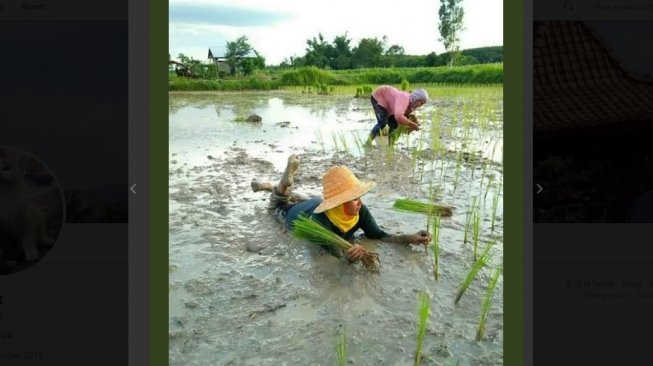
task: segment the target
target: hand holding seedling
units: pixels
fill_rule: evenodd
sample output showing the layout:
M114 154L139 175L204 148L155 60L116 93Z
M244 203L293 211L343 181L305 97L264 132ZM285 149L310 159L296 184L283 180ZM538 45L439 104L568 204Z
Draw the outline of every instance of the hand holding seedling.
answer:
M408 125L408 126L410 129L410 131L408 132L415 130L419 130L420 128L420 126L416 116L413 114L409 114L411 115L407 116L408 120L413 123Z
M353 246L347 250L346 255L349 261L353 263L354 263L360 260L363 256L365 252L364 248L360 245L356 244L353 244Z

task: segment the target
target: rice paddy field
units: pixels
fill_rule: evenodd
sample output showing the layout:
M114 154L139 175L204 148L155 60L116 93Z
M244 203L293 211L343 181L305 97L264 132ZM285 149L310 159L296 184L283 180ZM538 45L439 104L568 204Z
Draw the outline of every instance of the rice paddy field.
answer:
M400 135L393 146L387 143L387 136L377 138L373 148L362 147L376 120L368 97L355 99L356 87L332 87L327 96L300 87L271 91L231 92L170 92L169 107L169 365L503 365L503 158L503 91L501 86L422 85L429 91L430 101L415 112L422 130ZM378 272L340 262L313 243L294 238L267 212L268 192L252 192L251 180L278 182L290 154L297 154L301 162L295 177L294 192L321 195L321 175L330 165L345 164L363 181L376 181L377 187L362 198L383 230L393 234L411 234L427 229L435 238L429 247L400 245L361 237L355 240L368 250L378 254L381 266ZM402 199L453 208L451 217L396 208ZM241 122L254 113L262 118L261 122Z

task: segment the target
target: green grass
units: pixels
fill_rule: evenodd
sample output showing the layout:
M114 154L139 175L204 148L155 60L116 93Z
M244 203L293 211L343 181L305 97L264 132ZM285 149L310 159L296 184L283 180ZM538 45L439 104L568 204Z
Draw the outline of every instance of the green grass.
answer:
M423 342L426 331L426 326L430 311L430 300L429 296L425 292L421 292L419 296L418 326L417 339L417 346L415 354L414 363L415 366L419 366L421 358Z
M343 70L326 70L311 66L294 69L278 70L261 70L249 76L226 77L222 79L212 79L208 80L179 77L173 74L169 75L168 84L170 90L268 90L291 86L310 87L315 88L316 93L338 94L337 90L339 86L351 86L349 95L355 96L357 87L361 89L358 94L365 97L372 93L368 85L388 84L401 88L402 80L406 80L412 89L429 85L434 86L433 93L427 89L430 97L435 98L444 95L453 95L449 90L439 90L441 85L458 86L471 86L475 87L488 85L502 87L503 79L503 64L496 63L450 67L445 66L435 67L393 68L378 68Z
M478 260L474 263L463 282L459 287L455 300L455 305L459 302L463 295L474 279L481 268L487 264L490 258L490 250L494 242L490 242L486 247Z
M499 276L502 272L502 268L500 267L495 270L495 271L491 278L483 300L482 305L481 313L476 335L476 341L480 341L484 333L487 319L490 309L491 309L494 292Z

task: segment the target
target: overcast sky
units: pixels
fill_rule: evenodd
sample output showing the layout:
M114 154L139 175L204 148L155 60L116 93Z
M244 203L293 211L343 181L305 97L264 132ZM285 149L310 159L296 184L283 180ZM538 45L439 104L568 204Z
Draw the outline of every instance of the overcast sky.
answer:
M404 47L406 54L424 55L434 51L439 54L445 51L437 31L439 0L418 0L402 1L378 0L373 2L349 0L309 1L287 0L169 0L169 53L174 59L181 53L203 61L207 59L209 46L224 46L227 41L233 41L241 35L247 36L252 46L265 57L267 64L275 65L292 56L304 56L306 47L306 40L315 37L321 32L327 42L332 43L335 36L347 33L351 47L356 46L361 38L388 37L387 45L397 44ZM463 0L466 28L460 35L461 49L503 45L503 0Z

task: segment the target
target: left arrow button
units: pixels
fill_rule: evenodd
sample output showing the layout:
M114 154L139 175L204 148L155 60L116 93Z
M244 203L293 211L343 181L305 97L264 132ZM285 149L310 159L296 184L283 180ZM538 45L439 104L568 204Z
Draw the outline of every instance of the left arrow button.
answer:
M131 186L130 189L135 195L136 193L137 192L133 189L136 187L136 184L135 184Z

